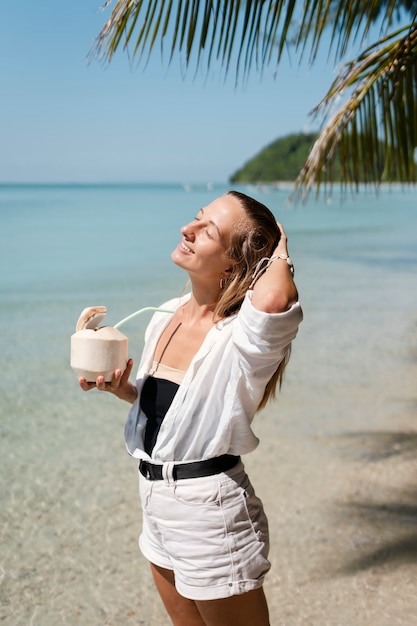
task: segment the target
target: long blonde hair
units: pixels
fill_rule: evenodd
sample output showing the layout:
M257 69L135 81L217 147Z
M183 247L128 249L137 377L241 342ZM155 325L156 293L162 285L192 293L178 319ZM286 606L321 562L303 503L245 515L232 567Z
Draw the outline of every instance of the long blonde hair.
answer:
M275 218L270 210L263 204L247 195L237 191L231 190L226 195L232 196L238 200L245 213L246 219L241 220L232 233L230 246L226 253L235 264L232 278L228 281L217 303L214 313L216 318L228 317L236 313L240 309L247 291L252 281L252 276L258 262L264 257L270 257L280 238L280 232ZM290 357L290 348L285 357L278 365L277 369L267 384L261 401L258 410L264 407L270 399L275 398L277 387L281 388L285 369Z

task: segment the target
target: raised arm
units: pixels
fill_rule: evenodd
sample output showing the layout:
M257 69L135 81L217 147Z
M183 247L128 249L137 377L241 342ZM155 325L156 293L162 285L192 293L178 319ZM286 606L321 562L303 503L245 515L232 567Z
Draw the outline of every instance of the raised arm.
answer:
M298 293L293 278L293 268L288 253L288 244L286 234L281 224L277 222L279 228L281 232L281 238L269 261L265 261L263 265L264 272L260 267L261 271L253 286L252 305L257 309L269 313L280 313L289 309L298 299Z

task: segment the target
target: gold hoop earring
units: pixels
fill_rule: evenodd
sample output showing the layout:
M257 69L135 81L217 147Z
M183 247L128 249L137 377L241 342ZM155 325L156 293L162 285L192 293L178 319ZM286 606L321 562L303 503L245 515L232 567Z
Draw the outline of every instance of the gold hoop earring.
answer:
M224 278L220 278L220 280L219 284L220 290L223 290L225 286L226 282L226 279Z

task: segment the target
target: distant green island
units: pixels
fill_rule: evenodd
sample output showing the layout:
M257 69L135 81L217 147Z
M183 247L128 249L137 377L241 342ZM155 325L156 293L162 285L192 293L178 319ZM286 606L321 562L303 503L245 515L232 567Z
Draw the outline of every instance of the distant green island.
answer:
M278 139L264 148L256 155L246 163L230 177L230 182L235 183L269 183L283 181L294 181L300 172L311 148L318 134L298 133L300 134L292 134Z
M231 176L228 182L235 183L273 183L292 182L296 180L305 163L311 149L319 133L298 133L285 136L276 140L264 148ZM398 177L394 176L388 179L384 174L386 146L380 141L378 147L379 156L379 165L377 173L369 170L367 166L368 161L361 147L356 157L349 162L345 163L344 167L350 169L350 178L354 180L353 168L357 170L360 182L396 182ZM323 169L324 179L330 174L330 180L336 182L340 181L341 165L338 151L336 150L334 159L330 166L329 172Z

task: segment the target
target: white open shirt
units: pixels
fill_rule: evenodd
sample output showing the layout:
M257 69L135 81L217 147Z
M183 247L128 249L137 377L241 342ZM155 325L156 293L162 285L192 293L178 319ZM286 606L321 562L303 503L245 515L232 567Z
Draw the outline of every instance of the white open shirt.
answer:
M248 291L239 313L217 323L208 333L185 374L184 378L162 423L151 458L158 463L171 461L184 462L209 459L223 454L242 455L255 449L260 442L251 429L251 424L262 397L267 383L288 351L303 317L301 306L297 303L284 313L270 314L255 309L251 302L252 291ZM158 338L172 317L171 313L155 312L145 332L145 344L138 370L136 383L138 396L129 413L125 427L125 439L128 452L136 458L150 459L149 455L144 451L143 438L147 418L140 408L140 395L142 387L151 366ZM166 302L161 308L174 311L188 299L190 295Z

